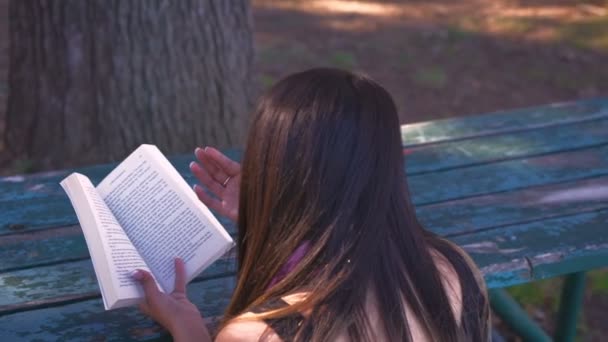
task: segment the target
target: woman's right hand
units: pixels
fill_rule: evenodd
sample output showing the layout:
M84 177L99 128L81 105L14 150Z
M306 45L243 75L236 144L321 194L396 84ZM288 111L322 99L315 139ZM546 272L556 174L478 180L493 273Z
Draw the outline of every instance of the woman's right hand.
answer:
M210 208L216 211L221 215L226 217L236 223L238 215L238 209L239 193L241 177L241 168L240 164L232 160L215 148L207 147L203 148L196 148L195 155L198 162L190 162L190 169L191 171L201 184L205 186L216 198L211 196L199 185L194 185L194 190L200 200Z

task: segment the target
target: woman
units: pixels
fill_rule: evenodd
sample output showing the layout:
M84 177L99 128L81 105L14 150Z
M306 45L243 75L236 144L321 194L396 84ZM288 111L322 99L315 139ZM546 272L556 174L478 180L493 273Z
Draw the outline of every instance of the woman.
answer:
M489 311L483 280L467 255L455 245L423 229L415 215L406 184L397 112L391 96L379 85L365 76L334 69L314 69L292 75L277 83L259 101L248 139L242 168L213 148L197 149L196 155L201 164L191 163L191 171L217 197L210 197L197 185L195 190L201 200L216 211L238 222L238 267L236 288L215 341L486 341L489 335ZM159 294L149 274L139 271L136 277L143 283L147 296L140 308L171 331L176 341L211 341L198 310L186 297L182 262L176 259L176 292L170 295Z

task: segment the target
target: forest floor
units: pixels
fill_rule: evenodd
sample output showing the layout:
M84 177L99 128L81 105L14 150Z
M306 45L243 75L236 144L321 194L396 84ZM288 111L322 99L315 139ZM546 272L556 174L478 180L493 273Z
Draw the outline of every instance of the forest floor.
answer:
M332 66L363 71L382 83L395 98L402 123L422 121L608 95L608 0L546 0L381 0L357 1L335 0L252 0L255 30L256 59L254 70L256 90L262 90L289 73L315 66ZM579 341L601 341L603 336L608 336L608 326L605 317L608 312L608 270L591 272L580 328ZM513 288L509 291L523 303L532 316L551 332L554 325L554 310L558 304L559 281L550 280ZM7 96L8 52L8 0L0 0L0 134L3 130ZM2 173L23 173L21 166L13 164L13 168ZM496 323L510 340L516 341L501 324Z

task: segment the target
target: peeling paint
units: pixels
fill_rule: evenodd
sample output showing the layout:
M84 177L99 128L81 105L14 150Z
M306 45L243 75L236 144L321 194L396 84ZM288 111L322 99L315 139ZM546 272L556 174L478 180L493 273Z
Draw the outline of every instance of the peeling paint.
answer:
M608 186L587 186L578 188L560 191L543 196L538 202L542 204L548 203L565 202L578 202L587 201L608 200Z
M591 244L593 245L589 245L585 246L584 250L608 250L608 244Z
M469 253L498 253L505 254L514 253L523 250L524 248L500 249L496 243L491 241L483 241L485 242L474 243L460 246Z
M29 187L25 190L32 191L36 192L46 188L44 184L36 184L34 185Z
M549 252L551 253L546 253L535 256L531 258L531 261L533 265L535 265L543 263L554 263L564 258L564 253L562 252Z
M529 270L527 264L523 258L519 258L499 263L493 264L480 268L481 273L485 275L490 275L516 271L526 271L526 274Z
M16 183L17 182L21 182L25 181L25 177L21 175L16 175L18 176L12 176L0 178L0 182L12 182Z

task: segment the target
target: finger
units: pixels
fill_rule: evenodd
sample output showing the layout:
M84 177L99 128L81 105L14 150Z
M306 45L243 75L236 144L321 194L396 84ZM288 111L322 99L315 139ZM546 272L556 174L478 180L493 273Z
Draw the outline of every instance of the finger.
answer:
M237 220L238 210L234 209L228 209L224 204L224 202L214 198L207 194L203 188L197 185L194 185L194 190L198 198L208 207L214 210L221 215L226 217L235 223Z
M208 155L210 158L212 160L230 176L234 176L240 173L241 168L239 163L234 161L218 150L212 147L206 147L204 150L204 154Z
M187 280L185 265L184 261L180 258L174 258L175 270L175 282L174 293L179 293L186 294L186 278Z
M203 149L197 148L195 151L195 155L201 164L202 168L206 170L211 177L213 179L217 182L222 185L229 176L226 171L221 168L209 155Z
M221 196L225 188L223 186L210 176L208 172L196 162L190 162L190 170L199 181L199 182L207 187L212 193L218 197L222 197Z
M214 210L220 212L218 213L223 214L223 206L221 201L212 197L206 193L204 189L200 186L196 185L194 185L193 189L200 201L202 202L208 207Z
M152 275L148 272L143 270L137 270L133 273L132 277L141 284L144 291L146 297L146 301L149 303L153 302L158 299L161 294Z
M148 303L144 300L142 300L138 305L139 310L144 314L148 316L150 316L150 311Z

